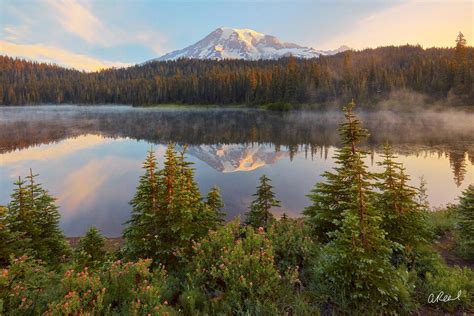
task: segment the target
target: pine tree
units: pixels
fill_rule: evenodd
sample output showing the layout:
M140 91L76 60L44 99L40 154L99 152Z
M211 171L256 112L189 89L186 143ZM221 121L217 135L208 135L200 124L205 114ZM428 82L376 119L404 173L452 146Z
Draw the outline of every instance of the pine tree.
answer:
M362 179L357 178L358 174L354 173L355 168L360 168L359 162L366 154L357 148L363 138L368 136L367 130L362 128L362 124L352 112L352 110L355 105L353 101L345 108L345 122L340 125L339 131L342 142L342 147L338 149L334 158L336 165L334 172L326 171L322 176L327 180L324 182L317 183L311 192L308 196L313 203L303 211L306 216L315 237L324 242L328 242L331 238L330 233L336 230L341 225L342 214L345 210L346 205L351 202L352 196L350 190L354 184ZM373 175L369 173L366 173L367 180L372 179Z
M54 198L35 180L38 175L33 174L32 169L27 177L27 183L20 178L15 184L17 187L11 196L11 201L8 207L7 216L12 231L23 236L19 246L21 254L27 254L53 265L58 264L63 257L69 254L69 247L65 238L59 227L60 214Z
M182 187L180 193L185 194L187 202L191 205L198 203L201 199L201 195L197 184L194 177L195 177L194 170L192 167L193 163L185 160L185 154L188 146L184 146L183 150L179 154L177 157L177 165L180 172L180 176L182 180Z
M217 186L213 186L211 190L208 193L206 199L206 203L209 208L210 212L212 216L211 221L215 222L213 229L217 228L218 225L223 223L224 219L225 213L222 212L222 208L224 207L224 204L221 197L219 188Z
M34 217L32 211L28 206L26 184L20 176L14 184L15 187L13 192L10 197L10 202L7 206L7 210L5 215L6 225L8 225L11 232L17 234L22 237L16 241L18 253L15 255L32 255L30 252L32 248L31 241L37 233L34 223Z
M336 190L323 191L321 186L312 194L315 201L337 201L338 218L333 231L325 231L330 240L322 250L320 265L317 269L317 281L323 292L328 297L336 304L338 309L355 314L376 314L396 310L402 293L406 290L402 278L390 263L392 243L385 239L385 231L380 228L381 216L373 204L374 196L370 181L374 176L368 172L363 160L366 154L357 147L361 139L366 133L360 126L352 111L355 105L353 101L344 108L346 123L342 124L340 131L343 145L337 156L337 173L327 178L333 181L343 182L350 179L346 187L337 189L342 190L342 194ZM324 194L324 200L317 198L317 194ZM334 190L334 185L326 187ZM323 211L328 212L332 208L327 208Z
M465 61L466 49L467 42L462 32L459 32L456 38L455 43L456 41L456 45L455 49L457 62L461 64L462 63Z
M260 184L257 188L257 192L253 195L257 198L251 203L249 212L246 213L246 224L256 228L262 227L266 229L276 220L271 212L271 207L280 207L280 201L277 200L273 191L272 192L273 186L269 183L270 179L266 175L262 175L259 180Z
M30 196L28 200L33 211L34 217L35 230L38 234L32 239L32 247L36 257L49 263L55 264L59 263L59 259L69 254L70 250L67 242L63 233L59 227L60 216L58 207L55 203L55 198L50 195L35 179L38 175L34 175L30 168L30 174L26 177L28 181L26 189Z
M455 56L455 62L456 72L454 78L456 88L454 90L461 94L465 87L466 82L469 76L469 70L466 63L467 59L467 50L466 48L467 42L463 34L464 33L459 32L456 39Z
M128 225L124 231L125 244L124 251L130 259L149 258L153 257L156 246L155 240L158 236L158 231L161 227L158 221L163 218L159 213L158 195L159 191L158 174L157 164L155 154L151 148L147 154L146 160L143 164L144 173L140 178L138 186L135 195L129 204L132 206L131 217L127 223Z
M474 259L474 185L472 184L461 194L460 201L457 207L458 215L457 232L458 238L458 242L461 254L465 257L469 259Z
M165 154L164 168L158 171L154 154L150 151L144 165L145 173L141 178L135 195L131 202L132 208L132 215L124 232L125 242L125 255L131 259L146 258L153 258L153 265L164 264L168 270L175 271L179 268L180 264L186 261L191 250L192 240L196 240L206 235L209 229L214 227L213 216L209 207L202 200L198 186L194 179L194 170L184 158L184 151L179 155L175 152L174 144L169 144Z
M384 146L383 161L377 164L385 169L382 173L377 174L377 181L376 186L379 191L376 200L375 205L382 216L381 228L387 232L387 238L394 243L394 260L398 263L401 259L406 263L413 260L414 250L419 246L427 243L427 239L429 236L429 230L427 225L426 212L424 203L417 203L418 191L414 188L408 185L409 179L402 164L395 161L397 157L393 153L392 147L387 144Z
M201 200L200 194L194 179L194 173L190 163L185 162L183 151L179 157L174 148L174 144L169 144L165 156L165 162L164 167L160 172L161 180L164 184L164 194L160 199L163 210L165 214L165 222L159 235L160 242L159 257L164 264L171 269L175 269L178 265L182 258L186 256L190 248L192 239L196 239L207 231L207 227L200 226L206 216L201 213L203 204Z
M76 255L76 259L81 265L90 267L94 267L100 264L105 261L106 255L106 251L104 250L105 244L105 239L97 228L93 226L87 231L85 236L80 239L78 246L75 251Z

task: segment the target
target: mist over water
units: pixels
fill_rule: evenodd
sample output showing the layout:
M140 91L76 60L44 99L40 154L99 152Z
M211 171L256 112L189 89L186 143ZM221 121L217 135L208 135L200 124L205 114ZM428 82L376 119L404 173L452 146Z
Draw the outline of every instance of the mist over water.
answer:
M285 212L297 217L308 203L306 196L316 182L321 181L320 174L334 167L333 155L340 143L337 129L343 118L341 111L295 111L283 113L244 109L212 109L134 108L126 106L36 106L30 107L0 108L0 204L8 204L13 181L20 175L24 176L30 167L40 175L40 181L57 197L62 217L62 226L68 236L79 236L91 225L96 225L108 236L120 235L124 222L129 218L129 203L142 172L141 163L151 145L157 151L160 166L166 144L173 141L181 149L183 144L188 144L187 158L195 164L197 180L204 194L215 183L221 188L228 218L244 213L250 202L260 175L267 174L271 179L283 208L274 210L277 215ZM366 162L372 170L378 170L379 150L383 143L390 142L412 178L411 184L418 187L420 175L428 180L428 192L431 205L437 207L453 201L468 184L474 182L474 113L455 110L446 111L426 110L407 111L388 103L384 110L375 112L358 110L357 114L371 134L363 146L369 153Z

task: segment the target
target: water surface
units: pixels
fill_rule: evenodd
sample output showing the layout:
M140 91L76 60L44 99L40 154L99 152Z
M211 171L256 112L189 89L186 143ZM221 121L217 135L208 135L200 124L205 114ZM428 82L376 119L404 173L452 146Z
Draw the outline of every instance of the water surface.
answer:
M142 172L141 165L148 149L152 147L156 152L161 166L167 142L175 142L179 148L188 145L187 158L195 164L197 180L204 194L216 183L221 189L228 218L244 213L252 199L259 177L264 173L271 178L282 207L273 211L278 215L284 212L297 217L308 203L306 195L317 182L322 180L320 174L334 167L333 154L340 145L337 128L343 117L340 112L300 112L278 113L255 110L231 109L187 109L133 108L125 106L37 106L33 107L0 107L0 204L8 204L13 181L20 175L26 175L30 167L40 175L40 180L58 200L62 217L61 224L67 236L81 236L90 225L96 225L108 236L119 236L130 213L129 202ZM380 170L378 166L380 146L387 141L393 144L400 161L404 164L414 186L419 186L419 177L423 176L428 183L428 192L431 205L436 208L453 201L474 179L474 115L461 112L397 112L383 111L375 113L364 112L358 113L371 135L363 147L371 153L366 159L371 170Z

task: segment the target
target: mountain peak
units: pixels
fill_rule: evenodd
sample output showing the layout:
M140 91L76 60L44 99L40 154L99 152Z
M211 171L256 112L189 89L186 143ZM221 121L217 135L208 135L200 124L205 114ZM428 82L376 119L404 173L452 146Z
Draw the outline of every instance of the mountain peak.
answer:
M249 36L256 37L261 37L265 35L261 33L251 29L245 28L235 28L225 27L221 27L216 29L216 31L222 31L224 36L227 37L233 34L234 33L238 34L238 36L244 38Z
M267 35L248 28L241 28L219 27L198 42L183 49L174 51L156 59L160 61L167 60L175 60L179 58L212 59L220 60L225 59L242 59L247 60L270 59L276 59L292 55L293 56L303 58L313 58L322 55L334 54L347 49L342 47L333 51L318 51L310 47L304 47L296 44L283 42L276 37L271 35Z

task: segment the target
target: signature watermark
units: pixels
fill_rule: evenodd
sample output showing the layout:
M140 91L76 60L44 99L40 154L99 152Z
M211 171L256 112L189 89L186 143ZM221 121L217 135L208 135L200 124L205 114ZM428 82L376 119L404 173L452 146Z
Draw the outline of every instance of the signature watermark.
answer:
M436 295L435 293L431 293L428 297L428 303L432 304L435 303L446 302L458 300L458 301L462 300L459 298L461 298L462 290L459 290L457 294L457 296L453 297L452 296L441 291Z

